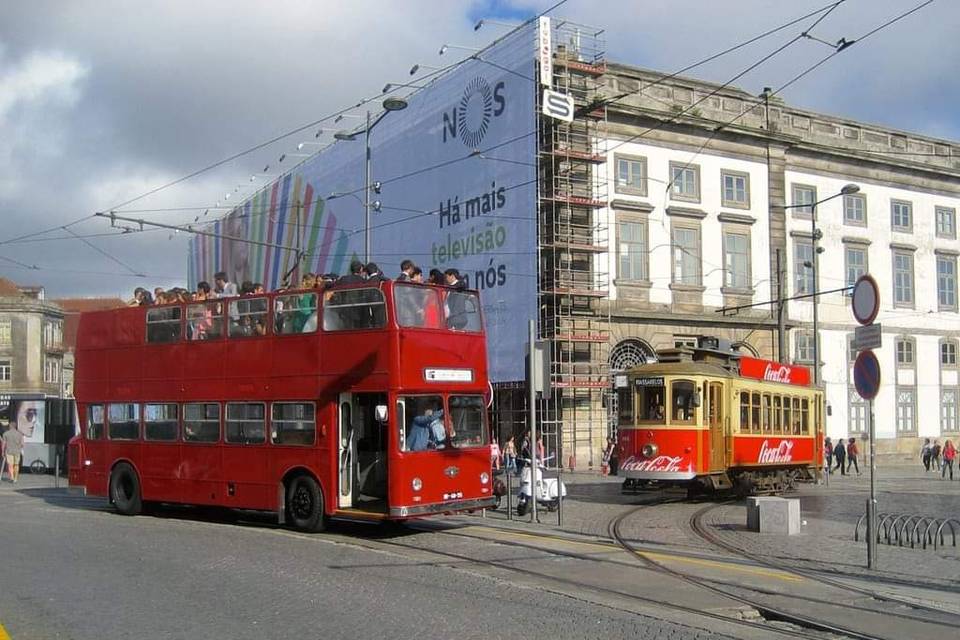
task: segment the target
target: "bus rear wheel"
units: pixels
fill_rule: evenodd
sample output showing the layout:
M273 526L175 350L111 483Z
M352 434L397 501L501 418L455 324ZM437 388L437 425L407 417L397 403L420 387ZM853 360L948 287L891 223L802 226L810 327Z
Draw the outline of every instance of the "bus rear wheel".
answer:
M142 503L139 480L134 470L129 464L121 463L113 470L110 479L110 496L113 503L118 512L125 515L139 515L142 510Z
M319 532L325 528L325 522L322 493L317 482L310 476L302 475L294 478L288 483L286 495L286 509L289 520L296 529L307 532Z

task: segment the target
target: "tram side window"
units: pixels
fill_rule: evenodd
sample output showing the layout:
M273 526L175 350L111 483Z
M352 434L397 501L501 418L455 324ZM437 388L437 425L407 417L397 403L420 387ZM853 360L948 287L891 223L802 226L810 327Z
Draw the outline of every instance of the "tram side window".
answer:
M634 425L634 394L630 388L621 388L617 390L617 409L618 425L623 426Z
M302 294L279 296L275 299L274 308L274 334L290 334L311 333L316 331L318 326L317 317L318 310L317 303L317 293L307 292Z
M761 428L761 394L757 392L752 393L751 422L754 432L760 432Z
M148 343L166 343L179 341L181 334L181 307L160 307L147 310L146 321L146 338Z
M229 334L230 338L241 337L249 337L262 336L266 333L268 298L240 298L229 303L228 315L229 321Z
M400 327L433 328L440 328L440 311L438 291L431 287L415 286L398 284L394 288L394 297L396 309L397 322Z
M806 434L810 434L810 424L809 401L806 397L801 400L801 431L798 433Z
M223 334L222 303L217 302L201 303L187 306L187 339L193 341L210 340L220 338Z
M265 409L263 403L227 403L226 413L225 441L229 443L248 444L261 444L265 442Z
M695 418L695 408L696 404L695 400L696 388L693 382L689 381L681 380L672 382L671 390L672 402L673 406L672 413L672 421L686 423L693 422Z
M793 414L791 402L791 397L783 397L783 434L791 434L791 427L793 423Z
M479 332L481 328L479 299L475 293L456 291L447 291L444 309L447 327L455 330L473 332Z
M638 422L653 424L665 424L665 402L666 392L662 378L636 378L634 382L637 398L639 415L637 417Z
M87 405L87 418L86 439L91 440L98 440L102 438L104 433L104 409L103 405Z
M782 398L779 396L774 396L773 401L773 433L778 434L782 434Z
M311 403L275 403L272 405L271 442L275 444L309 446L314 444L316 437L316 424L315 405Z
M802 432L801 422L803 418L800 407L800 400L797 396L792 399L793 411L793 434L798 435Z
M763 406L763 416L762 428L763 432L768 434L771 432L772 426L771 395L769 394L764 394L762 398Z
M445 445L446 437L446 429L444 424L443 403L441 396L406 396L398 399L398 422L402 423L404 437L400 439L400 446L402 451L422 451Z
M137 440L139 437L139 430L140 408L138 404L130 403L116 403L108 405L108 435L110 440Z
M144 421L144 439L150 441L173 441L177 440L178 422L178 405L174 403L163 403L161 404L145 404L143 409Z
M750 422L750 396L749 392L744 391L740 393L740 426L741 432L751 432L752 430Z
M355 330L359 329L380 328L384 327L386 323L386 315L385 304L382 292L378 289L372 288L359 288L357 289L334 290L323 306L323 327L325 331Z
M183 437L185 442L200 443L214 443L220 440L220 406L216 403L189 403L184 405L183 412Z
M449 439L452 446L459 447L473 447L487 444L487 431L485 423L485 408L482 396L465 395L461 396L452 395L449 399L450 421Z

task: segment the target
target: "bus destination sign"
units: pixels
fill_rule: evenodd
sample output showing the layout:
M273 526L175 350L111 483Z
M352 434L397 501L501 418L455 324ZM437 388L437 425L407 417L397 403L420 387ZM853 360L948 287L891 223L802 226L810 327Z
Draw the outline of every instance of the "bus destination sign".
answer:
M740 372L742 376L755 379L801 386L809 386L811 378L809 368L751 357L740 357Z

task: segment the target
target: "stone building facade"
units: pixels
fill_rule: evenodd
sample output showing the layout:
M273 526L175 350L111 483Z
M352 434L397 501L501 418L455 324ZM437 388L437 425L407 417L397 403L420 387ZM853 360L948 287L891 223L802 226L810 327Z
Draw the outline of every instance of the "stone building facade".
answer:
M762 357L813 365L813 299L788 300L813 290L812 203L817 203L819 322L821 375L829 405L828 434L835 437L865 434L866 405L853 389L851 341L855 325L845 288L863 273L871 273L880 286L883 347L877 350L884 380L875 404L878 444L887 451L913 452L922 438L958 437L958 367L957 210L960 205L960 148L957 143L791 107L768 92L755 96L736 89L618 64L606 64L605 94L618 97L606 104L606 168L610 194L605 213L612 240L609 252L598 260L598 271L610 272L610 362L612 371L655 356L658 350L685 344L703 333L725 338ZM783 296L783 323L778 330L778 302ZM849 183L860 188L856 193L840 195Z
M0 396L6 400L20 398L36 399L61 397L64 349L63 334L63 311L59 306L45 299L43 287L20 286L0 277Z

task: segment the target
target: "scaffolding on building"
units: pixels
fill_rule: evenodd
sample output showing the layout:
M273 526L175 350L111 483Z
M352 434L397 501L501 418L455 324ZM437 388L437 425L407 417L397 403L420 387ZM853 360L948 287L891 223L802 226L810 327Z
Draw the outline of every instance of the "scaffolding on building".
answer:
M552 89L572 97L576 108L572 123L541 116L538 141L539 165L539 336L552 342L551 396L540 401L540 425L548 455L557 453L557 462L578 468L599 468L609 428L603 399L610 386L608 352L610 331L609 296L609 228L603 210L607 207L606 154L606 110L602 102L603 77L606 71L602 30L561 21L553 28L554 51Z

